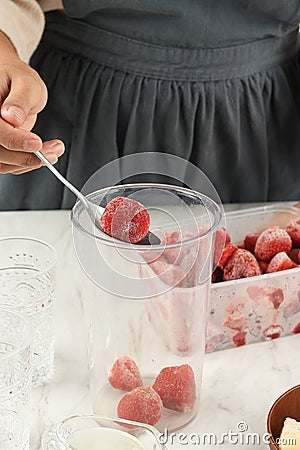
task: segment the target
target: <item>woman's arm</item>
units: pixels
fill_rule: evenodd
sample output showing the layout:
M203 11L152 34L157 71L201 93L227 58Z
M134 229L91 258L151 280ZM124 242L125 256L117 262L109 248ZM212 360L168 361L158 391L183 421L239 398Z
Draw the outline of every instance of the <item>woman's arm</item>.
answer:
M15 48L20 58L24 61L28 62L30 57L38 44L42 34L44 26L44 13L38 1L34 0L0 0L0 30L7 35Z
M34 0L19 0L15 2L7 0L1 0L0 5L0 173L10 173L19 174L40 167L41 163L33 153L39 149L43 152L53 164L65 149L62 141L54 140L43 143L39 137L30 131L33 127L38 114L45 106L47 99L47 89L37 72L30 67L24 60L27 60L39 41L38 29L43 29L43 22L39 21L41 27L31 23L39 6ZM35 33L34 38L30 37L26 28L26 24L30 27L34 26Z

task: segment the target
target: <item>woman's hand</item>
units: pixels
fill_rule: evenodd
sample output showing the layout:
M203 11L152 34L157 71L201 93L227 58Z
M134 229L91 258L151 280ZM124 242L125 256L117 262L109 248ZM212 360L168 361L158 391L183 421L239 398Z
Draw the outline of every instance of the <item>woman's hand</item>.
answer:
M33 153L38 150L42 152L51 163L56 163L59 156L63 155L64 149L64 145L62 141L54 139L43 143L39 136L31 132L36 120L38 113L44 108L47 101L47 90L45 85L37 73L27 64L20 60L13 46L8 38L0 30L0 173L6 173L21 174L38 168L43 165L40 161Z

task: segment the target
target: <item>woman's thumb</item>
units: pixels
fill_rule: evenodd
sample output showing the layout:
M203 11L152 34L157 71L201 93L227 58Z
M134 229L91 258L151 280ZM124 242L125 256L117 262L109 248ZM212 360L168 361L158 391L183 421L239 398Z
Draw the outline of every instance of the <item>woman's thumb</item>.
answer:
M14 104L13 99L8 99L10 100L8 103L7 99L3 104L1 108L1 116L5 121L9 123L15 127L21 127L25 121L26 117L24 110L21 105L18 105Z
M1 107L1 117L10 124L15 127L22 127L29 115L36 114L44 107L47 100L47 91L45 86L42 81L38 81L32 77L21 77L19 76L12 79L9 93L5 99Z

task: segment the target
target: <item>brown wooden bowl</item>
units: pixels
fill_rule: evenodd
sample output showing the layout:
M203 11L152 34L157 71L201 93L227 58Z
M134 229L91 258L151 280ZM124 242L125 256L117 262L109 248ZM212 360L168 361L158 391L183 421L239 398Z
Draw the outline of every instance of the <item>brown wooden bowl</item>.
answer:
M283 427L284 421L288 416L300 422L300 385L297 385L289 390L283 394L275 401L270 410L268 415L267 422L267 430L270 436L270 441L269 446L271 450L279 450L279 447L276 443L276 438L279 438Z

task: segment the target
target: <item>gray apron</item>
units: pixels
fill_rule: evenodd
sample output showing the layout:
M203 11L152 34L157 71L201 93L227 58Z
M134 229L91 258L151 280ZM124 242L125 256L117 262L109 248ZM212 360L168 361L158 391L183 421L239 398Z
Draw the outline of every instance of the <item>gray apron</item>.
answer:
M95 171L112 160L137 152L163 152L180 156L196 165L212 180L223 202L243 202L300 200L300 64L298 30L300 14L300 1L292 0L94 0L64 0L66 14L57 11L46 13L46 27L40 44L31 60L32 65L46 82L49 92L47 107L40 113L34 130L44 140L59 138L65 142L67 150L55 166L79 189ZM43 167L36 171L18 176L0 175L0 209L44 209L71 208L76 198Z

